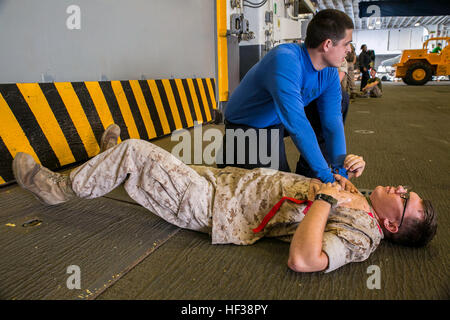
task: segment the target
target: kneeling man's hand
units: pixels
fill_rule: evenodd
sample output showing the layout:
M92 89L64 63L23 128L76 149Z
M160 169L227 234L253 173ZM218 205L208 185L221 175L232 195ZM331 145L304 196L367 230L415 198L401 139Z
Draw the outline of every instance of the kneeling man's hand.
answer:
M354 154L350 154L348 155L347 155L344 161L344 167L348 172L348 178L351 179L354 177L358 177L361 176L365 168L366 163L361 156L353 155Z
M356 187L347 179L338 174L334 174L334 177L337 182L341 187L343 189L350 192L354 193L358 193L358 191Z

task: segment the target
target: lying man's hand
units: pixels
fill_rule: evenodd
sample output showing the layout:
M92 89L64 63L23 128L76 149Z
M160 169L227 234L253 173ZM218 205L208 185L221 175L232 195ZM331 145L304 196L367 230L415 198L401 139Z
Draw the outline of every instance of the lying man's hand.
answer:
M358 191L356 187L347 179L338 174L334 174L334 177L337 182L342 188L344 190L354 193L358 193Z
M347 155L344 161L344 167L348 172L348 178L351 179L354 177L358 177L361 176L365 168L366 163L361 156L353 155L354 154L350 154L348 155Z

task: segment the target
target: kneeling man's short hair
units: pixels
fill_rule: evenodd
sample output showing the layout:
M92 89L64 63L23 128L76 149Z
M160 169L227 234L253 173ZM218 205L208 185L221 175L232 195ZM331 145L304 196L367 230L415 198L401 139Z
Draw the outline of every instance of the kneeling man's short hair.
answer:
M308 24L307 29L305 43L308 48L316 48L324 41L328 39L332 40L334 45L345 37L346 30L355 28L352 20L348 15L341 11L333 9L327 9L318 12Z

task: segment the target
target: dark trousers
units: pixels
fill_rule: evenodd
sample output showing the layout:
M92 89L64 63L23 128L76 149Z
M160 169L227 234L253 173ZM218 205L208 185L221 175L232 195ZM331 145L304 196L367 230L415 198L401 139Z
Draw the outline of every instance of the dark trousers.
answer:
M245 147L238 148L237 140L240 138L235 135L225 133L223 139L222 148L217 157L217 167L222 168L229 166L239 167L247 169L252 169L262 167L268 167L286 172L291 172L288 164L285 150L284 137L289 136L289 132L281 124L265 128L267 133L262 137L261 131L256 128L244 125L230 123L225 119L225 130L230 129L234 130L241 129L243 133L247 133L250 137L249 131L255 132L257 139L256 143L250 139L245 139ZM312 101L309 105L305 107L305 113L316 135L321 150L327 162L329 162L325 147L325 142L322 131L319 115L317 108L316 101ZM308 177L316 177L303 156L301 154L296 167L295 173ZM260 149L263 144L265 150L261 153L266 154L270 157L272 156L271 150L275 149L278 154L278 160L275 166L272 162L267 163L260 158ZM343 122L348 112L349 102L348 94L342 90L342 106ZM276 130L278 134L277 136L278 140L273 142L270 138L272 130ZM233 139L234 149L226 147ZM227 156L227 152L233 152L233 155L228 157L230 161L226 161ZM238 156L245 160L244 163L238 163ZM250 155L251 152L256 152L257 155ZM250 161L252 156L257 161ZM271 148L273 143L275 143L275 147Z
M223 137L222 147L217 156L216 162L218 168L223 168L227 166L241 167L246 169L263 168L272 168L280 171L291 172L287 161L285 149L284 139L286 131L283 125L276 125L260 129L244 125L231 123L225 120L225 134ZM267 158L278 157L276 163L268 162L261 158L261 153ZM251 138L243 138L243 136L250 137L254 133L253 137L256 137L256 141ZM274 141L270 138L275 134L277 140ZM243 141L245 141L244 146L238 144ZM272 153L272 149L274 149L275 154ZM261 134L264 129L265 134ZM265 150L260 150L262 146ZM232 130L231 134L228 130Z
M368 69L366 70L368 71L363 71L363 69L361 69L362 74L361 81L360 91L362 91L362 89L366 86L369 79L370 79L370 75Z

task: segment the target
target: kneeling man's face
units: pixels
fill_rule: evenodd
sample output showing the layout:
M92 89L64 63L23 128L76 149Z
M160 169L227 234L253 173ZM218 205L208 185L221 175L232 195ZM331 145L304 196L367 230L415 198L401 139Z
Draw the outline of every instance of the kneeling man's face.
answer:
M329 47L327 47L325 54L325 58L327 62L330 67L340 67L344 60L347 54L351 51L351 47L352 35L353 29L347 29L346 34L344 38L338 41L338 42L335 46L331 43Z

